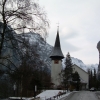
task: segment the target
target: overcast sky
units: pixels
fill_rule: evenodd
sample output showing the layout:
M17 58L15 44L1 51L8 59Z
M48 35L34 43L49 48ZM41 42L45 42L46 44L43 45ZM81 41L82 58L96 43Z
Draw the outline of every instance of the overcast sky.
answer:
M97 48L96 49L97 44L100 40L100 0L39 0L39 4L43 7L44 7L45 10L50 23L49 35L47 39L47 41L50 45L54 46L56 36L57 32L57 24L59 21L59 31L61 46L62 51L65 56L69 51L71 56L77 58L81 60L86 64L92 64L99 63L99 54Z

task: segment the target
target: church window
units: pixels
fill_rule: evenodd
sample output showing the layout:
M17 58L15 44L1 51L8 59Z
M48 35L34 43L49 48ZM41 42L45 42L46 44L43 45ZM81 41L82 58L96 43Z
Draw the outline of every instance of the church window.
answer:
M59 63L59 60L54 60L54 63L57 64Z

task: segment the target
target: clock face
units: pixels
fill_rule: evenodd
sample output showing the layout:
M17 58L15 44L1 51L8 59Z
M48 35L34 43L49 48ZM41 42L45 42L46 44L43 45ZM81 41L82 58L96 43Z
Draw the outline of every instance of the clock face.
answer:
M54 60L54 63L57 64L59 63L59 60Z

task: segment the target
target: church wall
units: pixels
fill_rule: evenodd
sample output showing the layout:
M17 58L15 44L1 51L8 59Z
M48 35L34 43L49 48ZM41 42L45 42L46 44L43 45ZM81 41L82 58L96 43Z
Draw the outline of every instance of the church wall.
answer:
M87 83L86 88L88 89L89 76L87 72L86 72L82 69L77 66L78 65L73 65L73 74L76 70L79 74L79 76L80 76L82 80L85 80L83 81Z
M61 83L61 79L60 75L62 67L62 63L61 60L56 60L58 61L52 60L51 67L51 75L52 83L56 84L55 85L55 87L59 86Z

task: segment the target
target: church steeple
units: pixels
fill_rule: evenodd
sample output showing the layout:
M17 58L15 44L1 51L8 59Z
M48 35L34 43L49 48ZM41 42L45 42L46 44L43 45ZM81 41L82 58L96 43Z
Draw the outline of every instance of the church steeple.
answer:
M60 43L59 36L59 29L58 27L57 34L55 44L54 48L55 47L60 47Z
M50 58L53 59L63 59L64 57L62 52L61 49L59 36L59 28L58 26L57 33L55 44L52 52Z

